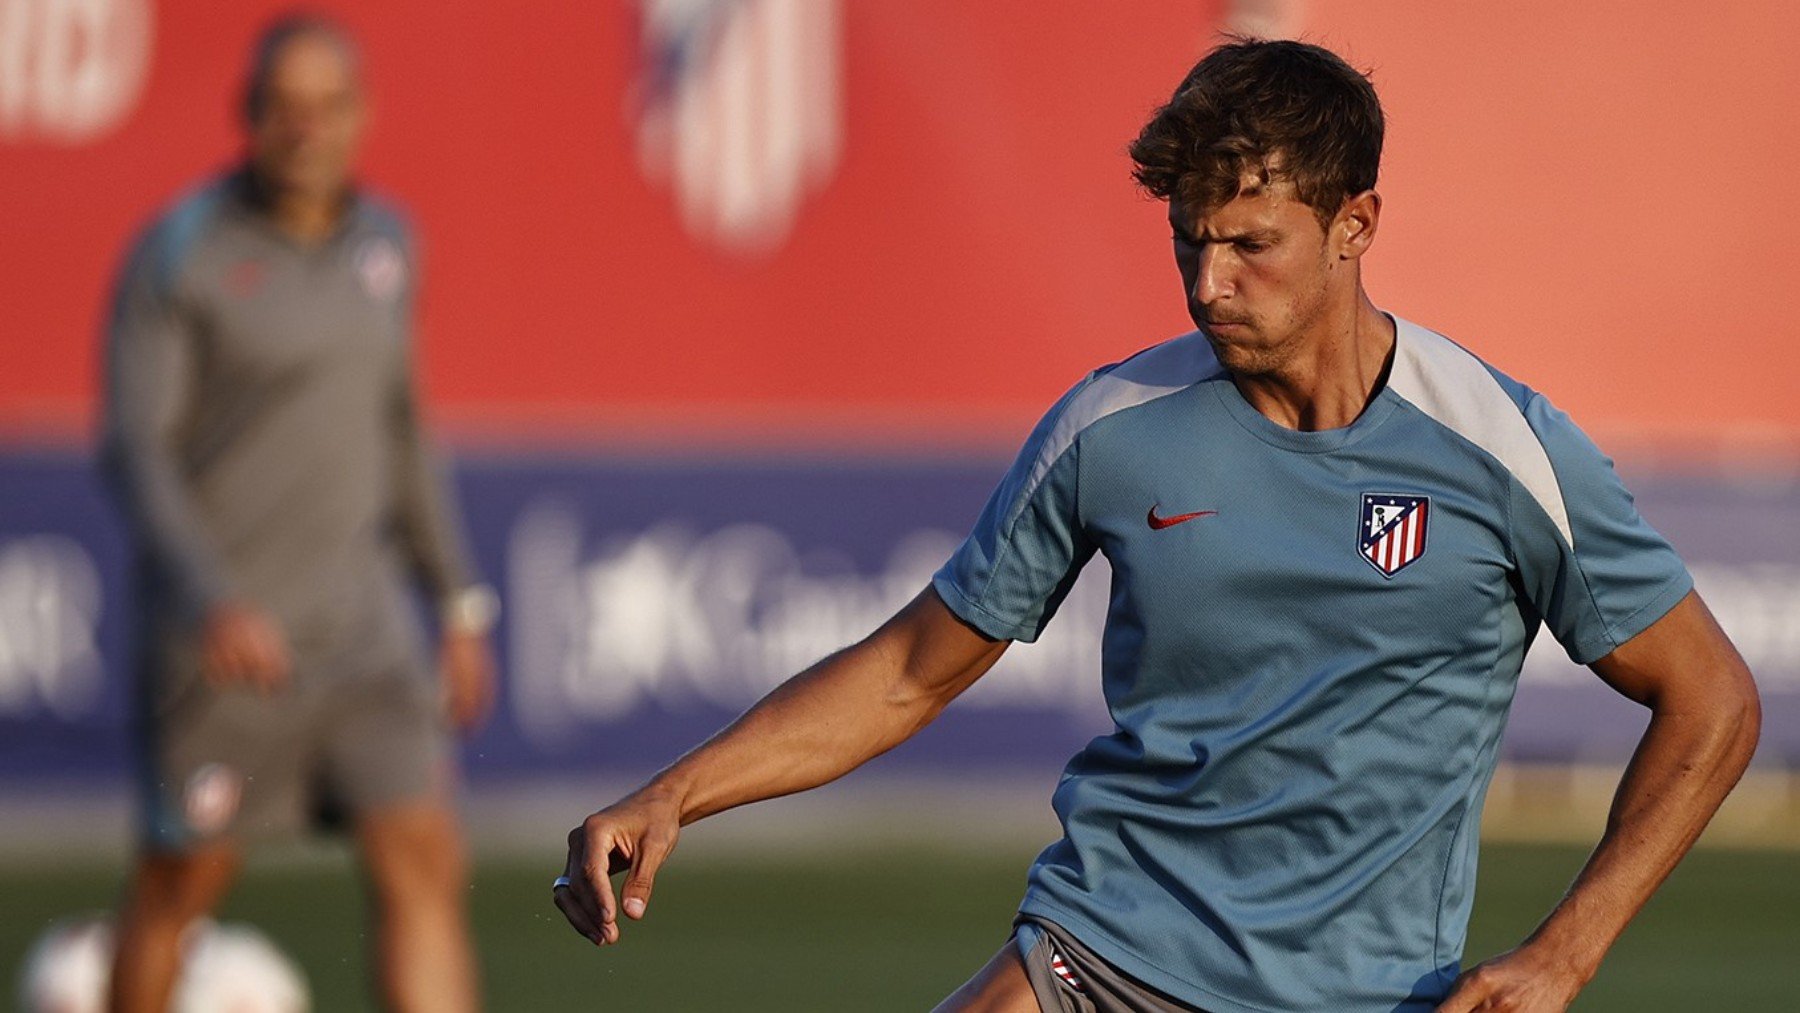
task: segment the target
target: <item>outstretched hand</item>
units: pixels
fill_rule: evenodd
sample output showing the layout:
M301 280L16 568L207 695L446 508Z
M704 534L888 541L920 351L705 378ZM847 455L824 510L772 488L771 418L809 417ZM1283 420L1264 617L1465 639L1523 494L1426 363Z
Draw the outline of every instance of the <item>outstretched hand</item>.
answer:
M552 899L576 931L598 945L619 942L618 910L634 920L645 917L656 871L674 848L679 832L679 807L673 798L650 789L643 789L613 805L591 815L568 835L568 858L563 872L569 884L555 886ZM622 871L629 872L617 900L613 890L611 876Z

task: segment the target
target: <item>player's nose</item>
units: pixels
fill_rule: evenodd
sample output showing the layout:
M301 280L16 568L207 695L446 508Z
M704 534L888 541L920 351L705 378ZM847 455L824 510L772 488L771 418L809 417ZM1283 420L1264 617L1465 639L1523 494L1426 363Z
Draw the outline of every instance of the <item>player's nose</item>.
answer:
M1221 258L1220 245L1209 243L1198 252L1192 296L1195 301L1203 305L1208 305L1231 294L1227 272Z

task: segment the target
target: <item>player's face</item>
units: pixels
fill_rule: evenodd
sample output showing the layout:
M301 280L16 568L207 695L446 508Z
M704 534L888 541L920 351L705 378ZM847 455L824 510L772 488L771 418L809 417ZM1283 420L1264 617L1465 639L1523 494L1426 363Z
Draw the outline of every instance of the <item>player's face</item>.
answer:
M1277 182L1239 196L1219 208L1198 212L1176 200L1170 203L1173 250L1184 284L1190 316L1212 344L1222 365L1241 376L1277 372L1316 328L1330 300L1336 259L1327 247L1327 233L1310 206L1295 198L1291 184Z
M262 178L275 189L321 197L335 196L348 181L364 118L360 86L349 55L329 38L304 34L288 42L271 64L261 108L250 126L251 155Z

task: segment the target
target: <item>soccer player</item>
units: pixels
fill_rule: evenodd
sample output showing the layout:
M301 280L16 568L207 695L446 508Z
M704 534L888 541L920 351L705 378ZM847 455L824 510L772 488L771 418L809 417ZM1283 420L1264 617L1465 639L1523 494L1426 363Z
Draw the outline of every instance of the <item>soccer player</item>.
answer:
M1174 257L1197 330L1090 373L1044 416L962 546L916 599L872 635L789 680L722 732L574 830L554 899L576 929L600 944L618 941L622 913L640 919L681 825L734 806L826 783L915 734L999 659L1009 641L1036 639L1088 559L1103 552L1113 571L1101 677L1115 727L1072 758L1052 798L1065 833L1034 863L1011 941L940 1008L963 1011L1204 1009L1213 1013L1562 1010L1596 972L1607 949L1695 839L1747 764L1759 731L1759 702L1748 670L1698 597L1678 556L1640 517L1605 457L1546 399L1445 337L1377 307L1363 289L1358 266L1377 238L1383 115L1371 83L1327 50L1299 43L1234 40L1201 59L1132 145L1137 180L1168 205ZM1617 691L1651 709L1651 722L1621 782L1603 840L1564 898L1520 946L1459 975L1473 888L1479 814L1523 656L1540 626ZM617 899L608 874L628 870Z
M120 280L108 340L105 460L138 548L143 827L140 855L121 919L111 1005L122 1012L164 1009L177 972L181 929L217 904L234 876L244 841L291 828L319 810L345 818L354 829L375 905L375 959L384 1000L395 1010L472 1010L477 995L462 900L466 885L445 718L472 728L488 709L494 672L487 637L494 604L471 570L450 501L421 433L411 375L411 328L418 269L408 228L392 208L351 183L350 170L364 118L357 52L346 34L324 21L293 17L269 27L257 47L245 97L248 159L168 210L141 238ZM408 584L416 577L444 612L440 687L424 662Z

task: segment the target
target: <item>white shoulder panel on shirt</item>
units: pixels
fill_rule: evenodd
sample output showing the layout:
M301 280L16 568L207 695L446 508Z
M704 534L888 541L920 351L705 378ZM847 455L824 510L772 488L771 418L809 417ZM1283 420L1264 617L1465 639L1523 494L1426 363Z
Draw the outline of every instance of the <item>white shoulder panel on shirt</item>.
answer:
M1548 455L1520 409L1479 359L1447 338L1396 316L1397 342L1388 386L1426 415L1465 438L1497 459L1529 492L1550 517L1569 546L1574 548L1574 539L1560 485Z
M1195 330L1146 349L1101 374L1077 391L1064 407L1038 451L1021 495L1014 501L1016 510L1028 502L1057 460L1068 450L1080 433L1105 417L1173 393L1224 373L1205 337Z

